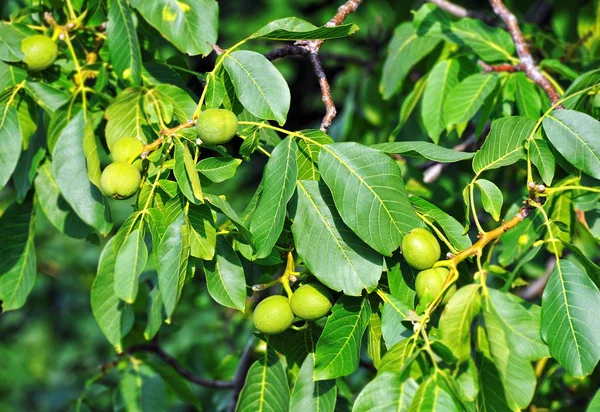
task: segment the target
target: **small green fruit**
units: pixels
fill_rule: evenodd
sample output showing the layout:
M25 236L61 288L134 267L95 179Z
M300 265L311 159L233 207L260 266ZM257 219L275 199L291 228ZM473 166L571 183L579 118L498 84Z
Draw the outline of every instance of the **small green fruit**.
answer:
M55 42L51 38L44 35L33 35L23 39L21 45L21 50L24 55L24 61L29 71L37 72L45 69L52 65L56 59L58 54L58 48Z
M126 199L132 196L138 191L141 180L140 172L132 164L121 162L109 164L101 174L100 183L100 188L105 195L116 199Z
M433 268L421 271L417 275L415 283L416 293L419 301L424 302L427 304L435 299L440 292L441 292L449 271L447 268L441 267L437 268ZM449 300L456 290L456 285L452 285L445 293L442 304L446 304Z
M144 145L140 140L132 137L125 137L116 141L111 150L111 155L114 162L122 162L126 163L134 156L139 157L132 163L140 172L144 169L143 160L139 156L142 152Z
M440 246L436 238L431 233L424 229L420 228L417 228L410 231L403 239L401 248L404 257L409 265L414 268L420 270L431 268L433 264L439 260L441 253Z
M202 112L197 119L196 128L200 138L205 144L212 145L224 144L231 140L237 132L238 120L234 113L225 109L209 109Z
M253 319L256 329L266 334L276 334L281 333L288 329L293 323L294 317L287 297L278 295L279 296L270 296L259 303L254 310Z
M300 318L307 320L314 320L319 319L326 315L331 309L332 305L330 300L331 298L327 288L319 284L306 284L298 288L293 294L290 303L293 313Z

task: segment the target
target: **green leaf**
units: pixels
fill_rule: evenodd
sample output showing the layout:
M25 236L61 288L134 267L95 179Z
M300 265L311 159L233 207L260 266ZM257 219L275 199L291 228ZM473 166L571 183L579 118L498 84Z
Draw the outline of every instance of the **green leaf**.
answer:
M16 109L11 106L7 108L5 116L0 120L0 190L5 186L16 168L21 153L22 141L22 136Z
M319 155L319 166L322 178L331 190L336 207L344 222L366 243L381 254L389 256L397 249L406 233L414 228L423 226L410 205L399 167L390 157L378 151L353 142L331 144L323 147Z
M492 122L491 130L485 142L481 148L476 154L473 160L473 169L479 176L483 171L494 169L512 164L523 158L523 143L532 133L535 125L535 121L522 117L514 116L505 118L498 119Z
M440 61L431 71L424 91L423 100L421 107L421 117L425 128L430 138L437 144L439 140L440 135L446 127L444 110L445 104L450 93L457 85L459 81L458 77L460 66L458 60L452 59Z
M401 371L405 368L410 368L410 364L414 358L410 358L416 354L412 353L412 348L414 341L413 339L405 339L397 343L391 348L386 353L382 359L378 372L380 373L389 372L396 372ZM418 354L418 347L416 352Z
M119 78L128 82L134 85L138 85L141 80L141 53L131 11L125 0L110 0L110 5L108 9L108 22L106 28L107 42L109 49L111 61L115 71Z
M205 56L211 53L213 44L217 42L218 14L218 3L213 0L158 0L150 2L143 0L132 0L131 3L152 26L181 51L192 56L200 54Z
M285 218L286 206L295 191L298 173L296 152L297 146L291 135L275 147L265 167L261 185L263 189L255 211L250 224L250 230L253 236L256 250L255 258L264 258L270 254L282 231Z
M490 304L486 309L495 312L499 324L503 327L506 338L512 350L525 359L530 360L537 360L549 356L548 349L541 338L540 329L540 307L536 305L526 302L514 295L496 290L492 289L488 289Z
M381 319L379 313L373 312L369 322L366 352L373 362L373 366L377 369L380 365L382 356L386 353L386 348L381 328Z
M302 365L296 379L290 400L290 411L314 411L333 412L335 408L337 389L334 380L313 381L314 367L314 355L309 353Z
M224 57L224 66L232 80L238 99L247 110L255 116L261 119L276 120L281 126L285 123L289 109L291 99L289 87L281 74L270 61L261 54L251 51L234 51Z
M215 183L219 183L232 178L235 174L238 167L242 162L242 160L227 156L225 157L211 157L204 159L197 163L196 168L203 175Z
M492 182L484 179L479 179L474 182L481 190L481 197L484 209L491 214L495 221L499 220L503 203L503 197L502 193L498 187Z
M8 22L0 22L0 60L11 62L16 62L22 60L24 56L21 50L21 40L29 35L17 29L23 26L15 24L11 24Z
M519 72L511 75L511 79L514 79L516 104L520 115L530 118L537 121L541 114L542 106L542 102L535 85L523 72Z
M152 370L149 366L143 364L141 365L132 365L127 369L120 382L115 395L114 412L126 411L147 412L163 410L167 410L168 398L166 388L162 377Z
M100 256L98 267L97 274L91 289L91 300L92 313L102 332L110 343L115 347L118 353L122 353L122 338L128 334L132 327L134 322L134 316L131 306L127 305L116 296L114 289L115 267L116 257L113 237L105 246Z
M190 225L190 255L205 260L212 260L215 252L216 238L216 229L214 219L210 208L206 205L197 205L189 204L188 218Z
M564 93L563 98L568 98L566 97L572 96L581 91L597 84L600 83L600 69L596 69L591 71L584 73L577 78L569 87ZM573 109L577 107L582 99L586 97L586 93L579 93L579 94L566 100L563 105L567 109Z
M450 243L458 250L466 249L472 245L471 241L462 224L453 217L431 203L417 196L411 196L410 199L412 205L417 212L421 214L424 218L437 224L446 235Z
M409 94L403 100L399 116L399 123L392 133L394 135L401 130L408 120L413 112L422 96L427 85L428 75L425 75L418 80Z
M148 295L147 308L147 322L146 327L144 331L144 337L146 340L150 340L154 338L158 332L162 324L163 320L163 304L161 296L158 287L154 287Z
M387 275L390 294L399 299L408 307L414 308L415 296L415 280L418 273L418 270L409 266L404 259L396 259L395 263L392 259L386 259L386 265L388 269Z
M379 86L379 90L384 99L389 99L400 89L404 80L412 67L433 50L439 42L439 39L428 37L420 37L416 35L410 22L405 22L396 27L391 42L389 43L388 52L384 65L381 81Z
M477 285L467 285L457 290L446 306L440 318L439 325L440 339L442 343L448 347L460 362L467 360L470 356L471 350L471 326L475 317L480 313L481 303L480 287Z
M438 384L436 376L434 375L421 384L413 395L413 399L408 410L410 412L456 411L458 410L452 395Z
M145 89L135 87L126 89L120 93L107 108L105 114L107 121L105 132L106 140L109 149L111 149L115 142L123 137L134 137L144 142L148 142L144 130L149 127L144 112L143 105Z
M408 306L399 299L391 295L381 293L380 296L384 303L381 318L383 336L388 349L391 349L396 343L409 337L413 334L412 328L407 328L402 322L406 320L412 308Z
M83 143L86 124L83 110L73 117L62 131L54 148L53 154L54 178L63 196L80 218L87 224L93 227L104 235L108 233L112 226L109 209L100 190L89 181Z
M494 89L497 83L497 77L494 75L476 73L466 78L450 91L444 106L444 117L445 125L449 126L462 123L471 119L481 107L486 99Z
M180 214L167 228L159 244L157 252L157 269L159 290L162 297L168 319L171 318L180 295L185 277L185 269L182 274L180 267L183 261L187 261L184 245L184 236L189 234L184 228L184 215Z
M307 267L317 278L322 283L334 290L343 292L348 295L360 296L362 290L372 291L376 287L382 271L382 257L366 245L345 225L337 212L330 192L324 184L316 181L307 180L297 182L297 196L290 206L290 214L293 220L292 231L298 253Z
M70 101L71 95L64 91L42 82L27 81L25 85L25 89L30 96L34 99L36 103L44 109L47 113L51 115L60 108Z
M387 153L401 154L405 156L409 156L418 157L442 163L451 163L464 160L467 160L475 156L475 153L469 152L462 152L455 150L446 148L429 142L417 141L404 141L400 142L391 142L381 143L370 146L372 148Z
M260 359L253 363L248 372L244 386L240 394L236 409L236 411L278 411L285 412L289 410L290 392L284 367L281 360L275 351L270 346Z
M510 61L514 52L514 44L510 35L507 31L497 27L493 28L479 20L467 18L451 23L449 31L444 30L444 33L449 40L460 45L464 45L470 48L483 60L487 62L502 61Z
M590 374L594 369L600 357L600 316L600 292L595 284L591 281L582 268L567 260L561 260L557 261L549 279L542 298L541 319L541 328L542 338L547 342L551 354L572 376L581 377Z
M600 179L600 142L597 137L600 135L600 122L587 114L571 110L555 110L551 114L546 116L543 121L543 128L552 144L564 157L571 164L585 173L597 179Z
M358 368L360 356L360 350L362 338L370 319L371 309L368 299L364 298L343 296L336 303L332 309L332 313L328 318L322 334L317 343L315 354L315 363L314 380L318 381L332 379L351 374Z
M600 410L600 390L598 390L592 399L586 410L586 412L593 412L599 410Z
M38 203L51 224L59 231L71 237L83 239L93 230L81 220L75 213L70 206L64 199L60 193L59 189L51 173L53 168L51 162L48 160L39 167L37 175L35 179L35 189Z
M490 357L493 361L504 390L506 402L511 410L526 408L530 403L534 394L536 383L536 379L534 371L529 361L518 354L512 347L508 339L508 334L504 327L504 321L496 310L494 310L494 304L488 295L483 297L482 304L485 323L485 330L489 346Z
M276 20L269 23L251 35L249 39L261 38L273 40L323 40L347 37L351 35L359 29L355 24L344 24L330 27L326 26L317 27L310 23L296 17L289 17Z
M546 185L551 185L554 177L556 161L552 152L545 140L539 139L533 139L529 141L529 154L532 162L536 167L542 179Z
M25 304L26 300L34 285L37 270L36 265L36 258L34 242L35 230L35 213L34 206L30 201L22 204L14 203L6 209L0 218L0 238L3 242L0 246L0 297L1 307L4 312L21 308Z
M118 249L116 258L115 269L115 282L114 280L115 295L127 303L132 304L135 300L137 295L139 284L139 277L145 267L148 256L148 251L144 241L144 231L138 228L129 233L122 246Z
M198 174L194 166L193 159L186 144L178 141L175 145L175 159L174 174L181 191L190 202L194 204L202 204L204 199Z
M412 401L419 386L414 379L410 378L406 379L398 372L387 372L379 374L365 386L358 396L354 404L352 411L357 412L388 411L407 412Z
M153 89L154 93L159 101L167 102L173 107L173 113L179 122L183 123L191 119L196 108L197 104L189 93L178 87L168 84L160 84Z
M231 206L224 198L206 193L205 197L211 205L226 216L237 228L240 234L249 244L253 245L253 239L252 235L246 226L245 223Z
M243 312L245 308L246 290L246 283L241 261L227 240L222 237L218 237L216 245L216 255L215 259L204 263L204 269L206 276L208 290L212 298L218 303L225 306L239 310Z
M301 133L312 140L309 141L302 139L298 141L297 161L298 165L298 180L319 180L320 174L318 167L318 156L321 149L322 145L333 143L333 139L322 131L320 130L305 130Z
M19 83L27 78L27 72L23 69L16 66L7 64L1 61L0 62L0 90L4 90Z

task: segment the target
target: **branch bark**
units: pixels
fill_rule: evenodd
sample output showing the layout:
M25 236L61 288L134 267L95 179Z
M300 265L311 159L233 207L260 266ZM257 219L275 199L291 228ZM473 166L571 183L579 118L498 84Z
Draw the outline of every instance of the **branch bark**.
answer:
M227 381L203 378L195 375L182 366L176 359L167 353L159 346L153 343L143 344L133 345L126 349L119 357L140 352L152 353L159 358L181 376L190 382L198 385L215 389L230 389L234 388L234 381Z
M242 389L245 383L246 376L251 366L252 362L252 351L254 347L255 342L255 338L251 337L247 343L243 351L239 362L232 382L232 386L234 391L229 410L231 412L235 412L239 396Z
M323 68L319 55L319 51L325 40L304 40L298 41L293 45L286 46L267 52L264 56L270 60L290 56L308 56L309 60L318 79L321 91L322 99L326 108L326 112L321 123L321 130L326 132L336 115L337 111L331 95L330 86ZM348 15L355 11L363 0L347 0L344 4L339 7L335 15L327 22L325 26L330 27L334 27L343 23Z
M520 67L532 81L538 84L546 93L553 104L557 103L560 98L559 94L554 87L539 69L535 63L519 27L517 18L505 5L502 0L488 0L495 14L503 20L506 25L515 45L520 62ZM560 104L557 109L564 108Z

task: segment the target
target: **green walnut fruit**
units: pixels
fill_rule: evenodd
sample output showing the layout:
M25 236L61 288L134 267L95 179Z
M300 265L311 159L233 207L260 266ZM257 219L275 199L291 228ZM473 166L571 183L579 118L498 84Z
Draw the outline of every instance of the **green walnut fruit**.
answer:
M437 268L433 268L421 271L417 275L415 284L417 296L421 302L429 303L435 299L439 294L441 292L446 279L449 272L447 268L441 267ZM442 303L445 304L449 301L450 297L456 292L456 285L452 285L445 293Z
M256 329L266 334L276 334L281 333L288 329L293 324L294 316L287 297L278 295L279 296L270 296L259 303L254 310L253 319Z
M231 140L237 132L238 120L235 114L229 110L221 109L209 109L202 112L197 119L196 128L200 138L205 144L212 145L224 144Z
M295 315L302 319L309 320L314 320L319 319L328 314L332 306L331 301L331 297L326 287L319 284L307 284L301 286L294 292L290 301L291 309Z
M139 170L131 164L123 162L117 162L109 165L105 168L101 175L100 182L100 188L105 195L116 199L126 199L132 196L138 191L141 180L141 176Z
M436 238L431 233L424 229L420 228L417 228L410 231L403 239L401 248L404 257L409 265L414 268L420 270L431 268L433 264L439 260L441 253L440 246Z
M58 48L55 42L51 38L44 35L33 35L23 39L21 45L21 50L24 54L24 58L23 60L27 66L28 70L36 72L44 70L53 64L57 57L58 53Z
M132 164L141 172L144 168L143 161L139 156L142 152L144 145L140 140L132 137L125 137L116 141L112 148L111 155L114 162L122 162L127 163L132 157L138 157Z

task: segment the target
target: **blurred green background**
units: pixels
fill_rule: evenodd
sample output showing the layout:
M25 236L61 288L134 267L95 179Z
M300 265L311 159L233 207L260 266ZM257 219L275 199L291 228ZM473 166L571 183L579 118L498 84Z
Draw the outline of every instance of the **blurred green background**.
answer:
M89 295L99 255L106 239L75 240L57 233L39 209L36 224L36 246L38 262L38 275L34 289L24 309L0 315L0 411L67 411L81 395L93 398L94 410L109 410L112 404L112 390L118 382L120 364L84 392L85 381L98 374L101 366L116 359L114 351L102 335L91 313ZM357 13L348 18L362 29L352 38L328 41L322 49L322 58L339 114L329 132L337 140L352 140L370 143L385 141L397 124L402 97L384 103L378 93L380 71L387 44L396 25L410 18L412 10L420 5L419 1L364 0ZM231 379L240 353L253 331L249 316L219 306L208 296L202 274L198 273L193 282L186 286L172 324L161 328L159 339L164 349L196 374L209 378ZM326 22L335 12L338 2L311 0L228 0L220 2L219 47L226 48L271 20L296 15L318 25ZM506 1L511 9L548 32L548 36L536 36L534 53L563 53L562 48L549 45L551 36L568 43L577 41L577 20L592 2L580 0L562 1ZM317 128L324 112L318 84L310 65L304 57L281 59L275 63L289 82L292 95L292 105L286 129ZM460 194L466 180L473 176L466 161L463 166L452 167L450 175L427 187L422 184L422 171L411 167L406 176L411 191L429 199L460 218L463 212ZM554 408L576 405L587 398L593 389L590 382L598 382L597 375L583 382L564 377L561 369L555 368L551 374L559 379L544 379L534 404ZM212 190L225 195L239 212L244 208L258 184L264 159L257 155L252 163L244 163L235 178ZM207 410L224 410L229 406L230 391L208 389L192 386ZM367 367L340 383L349 389L339 394L349 398L361 388L373 374ZM27 6L39 5L40 1L3 0L0 4L1 17L5 19ZM425 140L417 119L412 119L402 130L396 139ZM111 208L117 229L131 211L131 202L112 201ZM200 72L210 71L215 61L213 55L203 59L186 57L185 61L190 69ZM179 53L165 42L153 38L159 43L156 56L143 56L148 60L155 57L168 60ZM269 278L279 268L275 265L270 273L253 273L255 267L248 265L248 278L256 281ZM197 77L181 73L189 88L199 95L202 87ZM265 52L282 44L258 41L247 45L257 51ZM13 192L8 188L0 192L0 211L13 199ZM476 9L490 11L486 1L471 1L460 3ZM498 174L496 184L510 187L509 177ZM173 410L188 410L188 406L174 399ZM530 272L538 277L543 266L531 265ZM506 201L516 202L521 197L516 190ZM337 409L346 410L349 403L339 400ZM447 147L458 141L451 137L442 142ZM138 340L143 330L143 324L135 327ZM146 302L135 302L143 313ZM230 152L236 154L236 143L231 143ZM531 26L524 24L525 33L531 33ZM61 0L42 1L59 5ZM402 96L411 89L408 81ZM418 79L418 69L411 80Z

